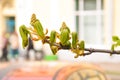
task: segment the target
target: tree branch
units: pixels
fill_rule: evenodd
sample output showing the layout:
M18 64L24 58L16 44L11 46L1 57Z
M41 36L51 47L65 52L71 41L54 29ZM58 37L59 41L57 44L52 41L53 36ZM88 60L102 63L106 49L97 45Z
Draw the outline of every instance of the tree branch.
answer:
M102 53L115 54L120 54L120 51L115 51L104 49L99 49L89 48L85 48L85 51L87 51L91 53L98 52L98 53Z
M111 55L114 54L120 54L120 50L112 51L113 50L104 49L100 49L88 48L83 49L88 52L84 53L83 57L84 56L89 55L93 53L107 53ZM72 48L67 47L63 47L59 44L55 43L53 45L57 46L57 48L58 46L60 50L61 49L68 50ZM46 39L45 42L49 44L50 44L49 40Z

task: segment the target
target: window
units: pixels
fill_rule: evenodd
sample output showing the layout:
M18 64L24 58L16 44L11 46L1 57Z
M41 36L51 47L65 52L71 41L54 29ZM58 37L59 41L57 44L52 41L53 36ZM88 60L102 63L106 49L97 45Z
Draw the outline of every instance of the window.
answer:
M14 31L15 27L15 17L6 17L6 21L7 31L8 32L10 33Z
M103 0L75 0L75 15L76 29L77 33L78 31L79 37L79 38L85 40L86 43L91 44L102 44L104 39L103 34L104 36L103 28L104 30L103 23L103 15L104 17L103 10Z
M96 0L84 0L84 10L96 10Z

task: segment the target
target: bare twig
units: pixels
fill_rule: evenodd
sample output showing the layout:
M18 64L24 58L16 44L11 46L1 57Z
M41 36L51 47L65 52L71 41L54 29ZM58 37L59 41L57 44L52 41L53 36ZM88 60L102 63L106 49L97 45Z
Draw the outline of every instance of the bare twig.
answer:
M120 54L120 51L119 50L115 51L104 49L99 49L89 48L85 48L85 52L86 51L93 53L95 52L102 53L115 54Z

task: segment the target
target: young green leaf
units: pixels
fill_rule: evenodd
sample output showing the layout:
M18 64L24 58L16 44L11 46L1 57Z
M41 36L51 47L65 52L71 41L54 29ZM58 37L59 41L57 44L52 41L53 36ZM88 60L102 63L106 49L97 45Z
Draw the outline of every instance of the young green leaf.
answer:
M117 36L112 36L112 40L115 42L119 40L119 37Z
M80 49L83 50L84 50L85 46L85 42L84 41L80 41L79 44L78 44Z
M114 51L115 45L113 44L112 43L111 50Z
M118 46L120 46L120 40L118 40L116 44Z

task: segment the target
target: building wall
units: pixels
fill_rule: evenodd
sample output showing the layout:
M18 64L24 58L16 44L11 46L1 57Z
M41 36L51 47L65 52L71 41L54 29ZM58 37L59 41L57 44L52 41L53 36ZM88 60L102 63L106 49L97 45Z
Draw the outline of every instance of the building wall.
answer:
M6 17L15 16L15 0L7 1L9 0L1 0L0 3L0 29L1 27L0 31L0 35L6 30L5 19Z
M105 38L104 42L105 40L105 45L110 45L112 42L111 38L113 37L111 37L113 34L113 30L114 28L113 23L114 19L113 18L114 14L113 9L114 5L113 2L115 1L111 0L104 0L104 18L103 16L104 22L104 29L105 35L104 34Z
M120 36L120 6L119 2L120 4L120 0L114 0L114 9L113 7L114 11L113 10L114 13L113 18L114 26L113 24L114 29L113 30L113 34L116 35Z
M68 0L70 1L66 0L50 0L44 1L34 0L33 3L33 8L32 12L36 14L43 24L45 28L47 28L51 31L52 29L59 30L59 28L60 28L63 21L65 21L69 26L71 29L74 25L74 18L73 20L74 16L73 18L74 12L73 14L74 10L73 12L73 6L70 5L73 5L73 0ZM69 5L68 3L69 1Z

